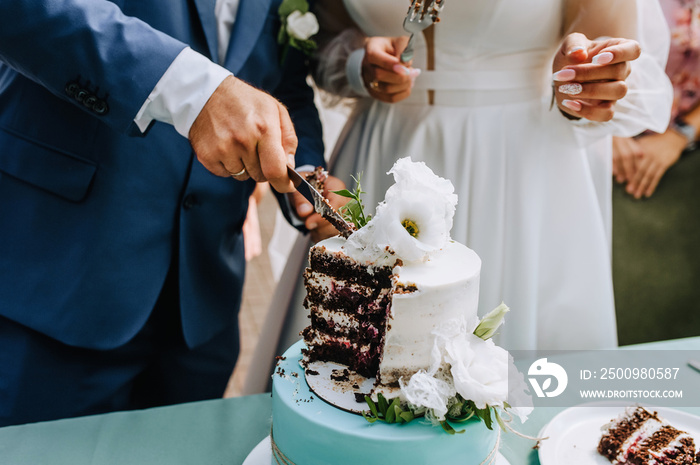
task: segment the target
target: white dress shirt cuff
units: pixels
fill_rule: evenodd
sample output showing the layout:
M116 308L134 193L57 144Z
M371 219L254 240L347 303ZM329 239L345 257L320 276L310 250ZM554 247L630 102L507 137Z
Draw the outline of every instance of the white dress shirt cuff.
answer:
M362 64L365 54L364 47L351 52L346 61L346 74L350 88L357 94L364 97L368 97L370 96L364 84L362 77Z
M179 134L187 138L192 124L204 106L221 82L232 73L190 48L185 48L175 59L158 82L151 93L138 112L134 121L141 131L145 132L153 120L172 124Z

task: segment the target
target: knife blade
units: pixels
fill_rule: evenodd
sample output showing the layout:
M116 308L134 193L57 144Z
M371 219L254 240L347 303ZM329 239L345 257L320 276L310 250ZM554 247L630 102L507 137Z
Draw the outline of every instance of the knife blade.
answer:
M316 212L318 213L336 228L343 237L348 238L354 231L354 227L344 220L340 214L336 212L325 197L320 193L307 181L305 177L292 168L288 166L288 174L298 192L312 204Z

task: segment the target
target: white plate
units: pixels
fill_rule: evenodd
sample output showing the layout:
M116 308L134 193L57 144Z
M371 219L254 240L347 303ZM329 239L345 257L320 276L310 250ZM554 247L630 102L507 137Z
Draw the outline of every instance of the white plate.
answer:
M625 405L605 403L588 403L566 409L558 414L543 428L538 437L548 437L549 439L541 441L538 453L541 465L610 465L610 461L597 452L597 446L602 434L601 427L619 416L629 404ZM700 417L670 408L645 406L646 409L657 411L660 416L676 428L687 432L696 439L696 446L700 438Z
M271 465L272 461L271 446L270 437L267 436L252 450L243 463L243 465ZM510 463L498 452L496 459L495 465L510 465Z

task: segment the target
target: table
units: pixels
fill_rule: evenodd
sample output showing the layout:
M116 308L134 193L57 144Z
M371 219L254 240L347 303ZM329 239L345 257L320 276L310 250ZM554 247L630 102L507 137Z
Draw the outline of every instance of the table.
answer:
M124 465L145 464L154 465L203 464L240 465L255 446L270 433L271 397L269 393L242 397L212 400L144 410L123 412L0 428L0 465ZM512 465L539 465L537 454L532 448L533 442L507 433L500 451ZM700 356L700 337L631 346L625 349L668 350L668 358L690 372L684 360L672 360L675 351L697 351ZM525 434L534 435L564 408L546 407L536 409L520 431ZM681 408L700 417L700 405ZM700 373L697 373L697 383L683 388L697 390L700 385Z

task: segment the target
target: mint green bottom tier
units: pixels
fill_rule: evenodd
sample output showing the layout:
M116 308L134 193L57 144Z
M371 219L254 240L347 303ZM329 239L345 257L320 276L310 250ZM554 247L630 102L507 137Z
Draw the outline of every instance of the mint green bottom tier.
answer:
M466 430L461 434L449 435L440 426L436 427L420 418L406 424L388 424L379 421L371 424L359 415L343 411L327 403L310 390L305 380L304 371L299 364L304 341L299 341L287 350L275 369L272 391L273 436L274 444L285 457L295 465L368 465L391 464L414 465L449 463L465 465L479 465L489 456L496 444L498 431L487 429L479 419L452 425L457 430ZM277 464L273 454L272 464Z

